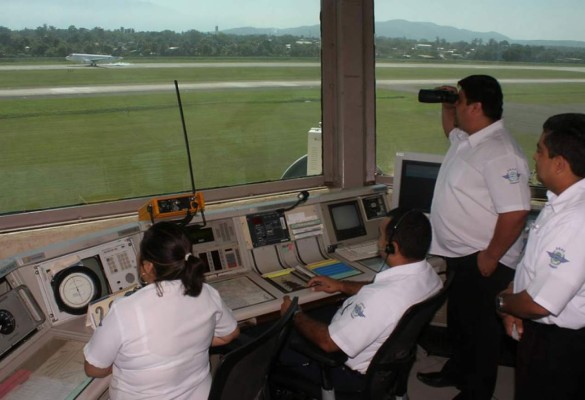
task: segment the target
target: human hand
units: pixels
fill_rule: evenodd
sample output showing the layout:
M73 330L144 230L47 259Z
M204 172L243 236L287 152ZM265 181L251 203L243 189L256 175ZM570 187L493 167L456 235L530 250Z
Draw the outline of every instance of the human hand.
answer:
M442 90L449 91L449 92L458 93L458 89L456 87L448 85L444 85L436 89ZM455 109L455 104L453 103L449 103L443 102L442 105L443 109L448 110L454 111Z
M332 293L341 291L342 287L342 283L340 281L324 276L315 276L308 282L308 286L313 289L311 290L318 291L323 291L327 293Z
M513 316L509 314L501 313L500 315L502 319L506 333L506 334L516 340L520 340L523 334L523 323L522 319Z
M450 91L456 93L458 92L458 89L456 87L449 85L443 85L437 88L437 89L441 90L445 90Z
M289 309L292 302L289 296L287 295L286 294L283 298L283 301L281 305L281 308L280 313L282 317L288 310Z
M477 261L477 266L481 275L485 277L490 277L497 267L498 261L489 255L486 250L478 252Z

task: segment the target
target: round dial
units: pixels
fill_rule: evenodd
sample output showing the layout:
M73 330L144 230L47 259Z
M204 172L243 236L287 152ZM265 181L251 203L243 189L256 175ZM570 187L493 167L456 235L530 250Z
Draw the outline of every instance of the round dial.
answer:
M13 332L16 328L16 322L14 317L12 313L4 309L0 309L0 334L7 335Z
M79 266L75 266L59 272L53 279L53 283L55 298L59 306L62 310L75 315L80 315L86 312L89 303L99 297L101 289L98 277L92 270L86 267Z

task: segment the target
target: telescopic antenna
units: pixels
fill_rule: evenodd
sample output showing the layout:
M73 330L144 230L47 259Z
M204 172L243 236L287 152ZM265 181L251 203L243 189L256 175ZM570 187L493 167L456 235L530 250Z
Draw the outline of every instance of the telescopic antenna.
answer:
M178 81L174 80L177 98L180 114L184 137L187 152L189 172L190 172L191 186L193 197L193 202L196 203L196 209L195 213L199 210L202 217L203 225L196 225L197 229L206 226L206 222L203 204L198 204L198 202L203 203L203 197L197 195L196 190L193 171L190 148L186 126L184 116ZM195 214L192 215L188 207L185 218L178 224L185 226L190 223Z
M180 114L182 125L185 143L187 152L188 159L188 163L190 175L192 192L194 194L196 193L196 189L194 179L190 149L187 131L184 116L178 81L174 79L174 82Z

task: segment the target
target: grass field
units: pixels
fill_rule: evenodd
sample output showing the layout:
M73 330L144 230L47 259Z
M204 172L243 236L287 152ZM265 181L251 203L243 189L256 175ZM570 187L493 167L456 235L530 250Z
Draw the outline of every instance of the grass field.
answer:
M59 97L0 98L0 172L0 213L47 208L51 207L188 190L190 183L179 112L174 91L167 92ZM307 130L321 121L320 87L310 88L264 88L185 91L181 93L194 164L195 178L199 188L214 187L278 179L287 167L307 151ZM319 80L320 67L299 66L250 68L236 67L212 68L86 68L23 70L4 70L0 75L0 89L17 89L37 87L63 87L168 83L170 87L174 78L183 83L285 80ZM377 91L377 164L384 172L391 172L395 151L445 152L447 145L440 128L440 105L417 103L418 84L381 85ZM530 158L545 118L559 112L583 112L585 103L585 83L511 83L504 83L506 123ZM474 73L488 73L500 79L585 79L585 70L517 69L495 66L488 70L416 67L377 68L377 80L430 79L452 84L462 77Z

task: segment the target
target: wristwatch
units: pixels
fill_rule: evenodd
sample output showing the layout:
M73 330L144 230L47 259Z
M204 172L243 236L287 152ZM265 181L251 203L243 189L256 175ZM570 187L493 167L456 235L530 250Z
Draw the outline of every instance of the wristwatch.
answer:
M504 303L504 299L502 295L497 295L495 301L496 311L501 312L505 304Z

